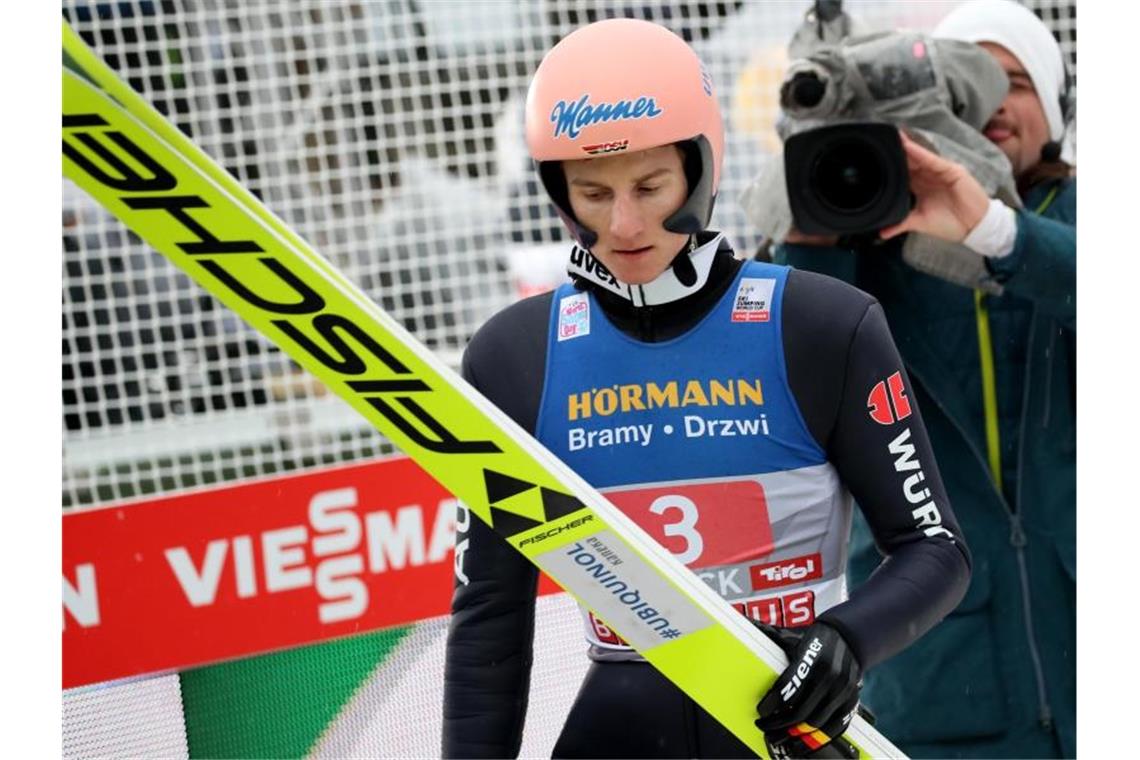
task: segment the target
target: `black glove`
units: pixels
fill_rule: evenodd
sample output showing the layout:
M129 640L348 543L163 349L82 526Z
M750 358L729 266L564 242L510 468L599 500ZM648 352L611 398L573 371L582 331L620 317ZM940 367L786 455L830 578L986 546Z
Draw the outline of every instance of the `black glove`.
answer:
M752 621L788 654L789 664L757 706L759 717L754 723L764 734L773 758L858 757L857 749L841 738L859 706L859 692L862 685L860 665L841 635L826 623L818 622L805 629L778 628Z

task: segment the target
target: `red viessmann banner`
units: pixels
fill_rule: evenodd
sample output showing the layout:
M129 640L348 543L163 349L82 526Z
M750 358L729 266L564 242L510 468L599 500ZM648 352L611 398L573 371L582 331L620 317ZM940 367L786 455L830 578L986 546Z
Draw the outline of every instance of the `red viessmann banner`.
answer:
M410 459L401 457L66 513L63 522L63 688L68 688L143 674L180 669L417 621L448 613L451 596L457 501ZM558 590L544 577L543 591Z

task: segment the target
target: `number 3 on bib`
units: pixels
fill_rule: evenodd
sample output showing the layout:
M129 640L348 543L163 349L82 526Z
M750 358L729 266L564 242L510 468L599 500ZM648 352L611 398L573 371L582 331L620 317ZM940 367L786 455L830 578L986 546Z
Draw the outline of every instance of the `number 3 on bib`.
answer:
M664 516L666 512L675 511L680 512L679 519L675 522L670 522L663 525L664 535L680 537L686 544L686 548L680 552L671 550L678 560L688 566L694 564L700 557L704 548L704 541L697 527L699 512L697 505L690 499L680 494L671 494L656 498L649 507L650 512Z
M734 478L716 482L645 484L633 488L604 491L608 499L686 565L695 568L754 560L771 553L773 546L772 529L763 487L757 480Z

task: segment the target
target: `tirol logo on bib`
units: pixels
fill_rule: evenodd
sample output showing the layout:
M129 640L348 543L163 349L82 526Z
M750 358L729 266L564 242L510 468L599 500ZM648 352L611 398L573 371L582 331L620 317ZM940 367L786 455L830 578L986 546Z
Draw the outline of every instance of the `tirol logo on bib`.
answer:
M731 322L767 322L770 318L770 307L776 280L768 278L742 278L735 295L731 318Z
M559 305L558 342L587 335L590 331L588 296L584 292L561 298Z

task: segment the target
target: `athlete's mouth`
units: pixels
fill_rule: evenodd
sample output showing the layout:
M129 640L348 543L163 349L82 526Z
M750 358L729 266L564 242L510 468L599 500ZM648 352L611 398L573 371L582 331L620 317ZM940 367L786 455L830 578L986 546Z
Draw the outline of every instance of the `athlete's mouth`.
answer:
M626 255L633 255L645 253L652 249L653 245L643 246L645 247L626 249L614 249L615 253Z

